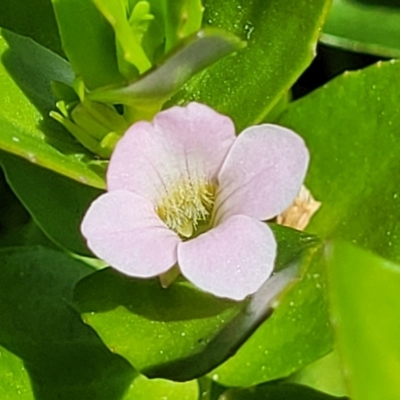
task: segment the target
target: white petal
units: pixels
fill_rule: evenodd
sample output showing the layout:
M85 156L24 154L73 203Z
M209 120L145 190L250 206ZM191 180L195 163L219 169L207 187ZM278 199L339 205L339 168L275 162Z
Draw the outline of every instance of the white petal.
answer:
M217 222L236 214L244 214L262 220L270 219L283 211L292 203L299 191L306 174L309 158L308 151L301 137L290 130L276 125L265 124L251 127L241 133L230 150L218 176L219 184L219 191L217 195Z
M119 190L107 193L101 196L92 203L83 220L81 228L83 234L87 241L88 247L100 258L106 261L114 268L128 275L138 277L149 277L158 275L168 270L177 262L177 246L180 241L179 237L165 225L155 213L153 205L147 200L131 192Z
M227 117L219 114L207 106L196 103L191 103L186 107L173 107L157 114L153 123L145 122L138 122L129 129L118 143L111 158L107 176L108 190L122 189L134 192L153 201L159 198L180 179L190 177L215 178L230 147L235 139L234 127L232 121Z
M220 225L192 240L180 243L178 247L178 261L182 274L195 285L201 289L220 297L225 297L237 300L241 300L257 291L272 273L276 254L276 242L272 232L266 224L243 215L237 215L229 218Z

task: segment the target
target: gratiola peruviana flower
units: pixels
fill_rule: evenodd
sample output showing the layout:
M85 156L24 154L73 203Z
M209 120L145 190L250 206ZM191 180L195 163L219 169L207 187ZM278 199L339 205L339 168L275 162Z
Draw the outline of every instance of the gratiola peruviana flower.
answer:
M114 268L128 275L138 277L150 277L163 274L177 264L182 274L196 286L217 296L240 300L255 292L272 274L276 253L276 242L271 230L264 221L270 219L283 212L293 201L299 191L307 169L309 156L303 140L295 133L283 127L267 124L249 127L236 137L232 120L201 104L191 103L185 107L173 107L157 114L152 122L138 122L129 128L117 145L111 158L107 175L107 192L93 202L83 220L82 231L91 250Z

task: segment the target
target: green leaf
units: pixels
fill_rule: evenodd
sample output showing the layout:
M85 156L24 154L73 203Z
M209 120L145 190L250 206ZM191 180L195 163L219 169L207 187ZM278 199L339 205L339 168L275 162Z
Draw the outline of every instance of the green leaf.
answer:
M0 389L0 398L3 400L33 400L35 399L29 377L23 362L20 358L1 346L0 347L0 374L1 378Z
M292 262L296 262L302 257L304 252L310 249L315 249L320 243L319 238L310 234L280 225L274 224L268 224L273 231L278 244L278 249L274 272L276 272L288 267Z
M276 297L286 303L286 294L281 292L296 277L298 264L297 258L301 250L315 247L315 238L296 234L291 230L280 227L275 229L277 236L284 238L279 242L280 254L277 261L279 272L269 279L259 291L247 301L240 303L219 299L207 294L200 292L184 282L178 282L166 289L162 289L157 279L145 280L128 278L110 269L99 271L82 280L76 288L76 300L86 322L94 328L110 349L126 358L141 372L151 377L161 377L177 380L187 380L204 374L233 354L237 349L271 313L280 302ZM309 277L314 288L319 279ZM318 287L317 296L322 291ZM294 306L288 307L291 313ZM320 340L325 344L326 337Z
M92 271L89 267L58 252L39 247L18 247L0 250L0 330L0 345L23 360L26 371L29 376L29 386L20 388L21 392L29 393L31 386L37 399L58 399L63 400L80 399L119 400L131 382L134 372L128 363L120 357L110 352L91 329L81 321L79 315L71 306L72 291L77 281ZM8 382L9 386L27 383L26 379L15 373L14 380ZM0 369L12 368L9 357L0 357Z
M201 399L208 400L223 400L223 398L219 398L221 394L226 391L226 388L217 384L206 376L205 376L198 378L198 382L200 390L201 395Z
M113 29L91 0L52 0L64 51L68 58L76 75L83 79L88 88L93 89L102 86L124 82L124 79L119 72L116 57L116 47Z
M244 344L233 357L209 374L211 378L225 386L251 386L260 383L284 377L326 354L332 349L332 335L330 327L325 290L325 268L319 246L315 242L313 247L306 247L305 252L290 261L300 263L301 271L301 276L298 283L287 292L270 318L262 324ZM294 250L292 245L289 251Z
M237 315L244 304L215 298L202 293L183 283L176 283L164 290L160 285L158 279L147 280L128 278L108 268L91 275L80 282L76 289L76 301L85 321L96 330L102 339L113 352L124 356L138 370L146 374L146 370L196 354L203 350L220 329ZM180 370L180 374L188 375L188 371ZM192 370L197 365L192 365Z
M341 47L349 50L372 54L385 57L400 57L400 7L398 1L382 0L377 1L371 0L367 1L355 0L334 0L333 4L323 29L323 33L320 40L325 44Z
M130 63L137 68L138 72L141 74L148 70L151 66L151 62L149 60L140 43L132 30L128 20L128 11L123 1L119 0L92 0L111 25L115 33L115 37L122 49L123 57L124 60Z
M152 65L156 64L165 54L165 27L164 8L164 4L165 0L151 0L150 9L150 13L155 17L147 26L146 34L142 37L142 45L145 50L147 55L152 63ZM133 3L137 3L141 0L133 0Z
M25 225L29 220L29 215L10 188L6 182L5 177L0 168L0 194L1 192L0 201L0 246L15 232Z
M335 396L347 396L348 392L343 375L343 371L337 351L333 351L327 355L293 374L287 381L304 385L311 387L316 390Z
M229 390L223 394L223 400L284 400L339 400L338 397L333 397L306 387L301 385L284 383L276 383L272 384L266 384L254 387L255 388L239 389L233 389Z
M400 323L398 312L400 305L399 289L400 285L400 266L343 242L334 242L329 246L327 251L329 284L332 315L332 320L336 333L338 347L343 364L351 398L355 400L398 399L400 395L399 369L400 347L399 339Z
M216 331L204 350L196 354L190 354L182 360L172 360L166 363L147 369L146 374L151 377L154 376L160 376L176 380L184 380L202 375L220 364L235 353L239 347L263 321L271 315L279 303L279 299L284 291L295 281L296 277L297 267L293 266L277 273L268 280L240 311L241 312L229 321L220 329Z
M395 173L400 167L400 161L397 150L400 137L400 114L397 107L400 102L400 63L396 62L379 63L361 71L346 73L305 97L291 104L278 122L296 131L304 137L311 154L311 161L306 182L313 195L322 205L312 220L307 230L323 237L342 238L374 251L387 258L400 261L400 226L398 222L400 218L400 175Z
M166 48L166 52L171 50L183 39L199 30L201 26L203 13L202 0L181 0L170 2L163 0L163 9L165 17Z
M165 59L164 63L150 72L140 79L128 85L112 88L102 88L92 91L88 95L91 99L101 101L113 103L121 103L137 107L143 107L149 104L152 108L155 104L160 106L190 78L197 73L223 57L243 47L244 43L235 36L220 30L214 29L207 29L198 32L193 36L182 43L181 47Z
M161 400L159 399L168 400L199 400L199 388L196 381L190 381L182 383L175 382L162 379L148 379L140 374L134 381L128 392L124 397L124 400Z
M61 42L52 6L50 0L2 0L0 3L0 26L20 35L26 36L31 38L45 47L60 55L64 55L61 46Z
M48 116L49 111L54 108L56 100L51 92L50 83L53 79L71 85L73 78L73 74L68 63L63 59L29 39L14 34L3 29L0 38L0 51L2 64L0 64L0 87L3 94L0 98L0 149L20 156L32 162L92 186L99 187L104 187L104 169L97 165L93 158L62 126Z
M0 236L0 247L30 246L40 245L48 248L53 249L60 250L59 246L58 246L47 237L34 221L31 219L23 225L18 226L6 233Z
M52 241L70 251L80 254L91 255L80 232L80 225L86 211L93 200L100 195L101 191L82 184L30 163L21 158L4 152L0 152L0 163L5 173L8 183L29 212L34 220Z
M234 0L227 2L223 0L204 0L203 4L205 8L203 21L204 25L223 29L247 41L248 45L245 49L232 56L222 60L194 78L172 99L175 104L193 100L205 103L233 118L239 131L248 126L263 120L285 94L314 58L316 44L321 26L330 4L330 0L315 0L311 2L302 2L295 0Z

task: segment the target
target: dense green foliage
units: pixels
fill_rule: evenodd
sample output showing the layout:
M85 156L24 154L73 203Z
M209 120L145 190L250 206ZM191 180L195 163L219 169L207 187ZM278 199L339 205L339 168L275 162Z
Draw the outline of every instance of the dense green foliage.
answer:
M399 400L400 396L399 372L400 246L400 70L400 63L392 59L400 54L400 8L390 1L356 0L224 0L72 0L0 1L0 166L0 398L6 400L102 399L107 400L153 399L212 400L329 400L334 398ZM105 176L109 156L128 123L151 118L161 109L195 100L207 104L232 118L238 131L267 120L292 129L303 137L312 156L305 184L321 205L304 232L270 223L278 243L276 273L262 290L241 303L208 296L180 278L165 290L156 279L129 279L94 259L80 232L80 223L90 203L106 189ZM352 68L345 60L349 53L335 53L339 61L322 60L307 70L315 57L319 38L326 44L385 58L365 67L332 78L329 71L338 74L337 63ZM319 67L320 76L328 70L323 86L313 75ZM292 101L301 86L305 95Z

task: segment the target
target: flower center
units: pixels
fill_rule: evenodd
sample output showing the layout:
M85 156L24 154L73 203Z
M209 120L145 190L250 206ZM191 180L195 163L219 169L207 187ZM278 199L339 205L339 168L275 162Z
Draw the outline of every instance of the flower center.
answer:
M168 190L165 196L161 198L156 207L156 212L169 228L173 230L183 238L190 238L197 230L196 234L200 233L205 229L199 229L202 227L207 228L211 221L212 211L214 205L216 188L214 184L205 179L198 179L195 181L190 178L180 180Z

